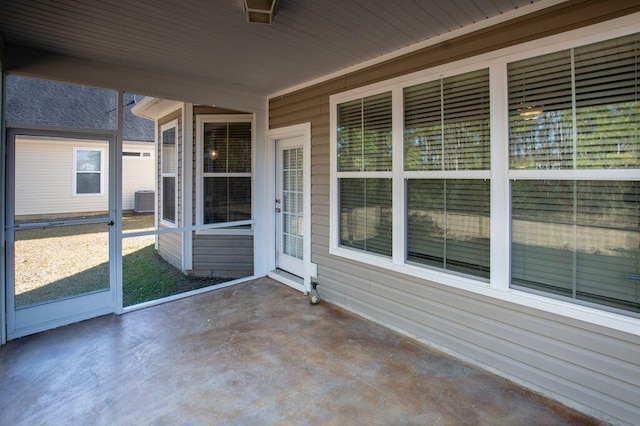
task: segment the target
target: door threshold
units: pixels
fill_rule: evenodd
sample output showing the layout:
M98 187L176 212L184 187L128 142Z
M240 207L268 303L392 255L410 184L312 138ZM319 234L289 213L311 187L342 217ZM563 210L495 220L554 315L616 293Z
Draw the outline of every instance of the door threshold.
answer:
M273 279L289 286L301 292L306 294L306 291L303 278L297 276L281 269L274 269L268 273L268 276Z

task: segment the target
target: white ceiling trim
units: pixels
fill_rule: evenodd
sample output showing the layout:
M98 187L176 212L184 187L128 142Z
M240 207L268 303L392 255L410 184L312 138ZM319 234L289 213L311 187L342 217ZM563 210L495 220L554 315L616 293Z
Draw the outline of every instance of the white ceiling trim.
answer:
M288 88L280 91L274 92L266 97L270 99L313 86L350 73L354 72L394 59L403 55L447 41L480 30L554 6L560 4L567 2L569 0L541 0L537 2L475 23L429 39L415 44L358 64Z

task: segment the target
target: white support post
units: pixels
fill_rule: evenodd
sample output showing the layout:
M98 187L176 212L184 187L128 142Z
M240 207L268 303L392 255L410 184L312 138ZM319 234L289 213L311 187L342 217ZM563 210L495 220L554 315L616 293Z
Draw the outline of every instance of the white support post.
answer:
M193 171L194 167L193 154L194 139L193 130L193 104L189 103L185 103L182 112L182 181L182 227L187 228L193 226L193 192L194 188L193 183ZM182 236L182 267L183 271L188 271L193 269L193 232L184 232Z
M117 100L117 132L114 143L110 143L109 156L109 192L110 220L114 222L113 230L110 234L110 278L111 286L114 297L114 310L118 315L123 312L122 239L122 163L123 137L123 115L124 93L119 90Z

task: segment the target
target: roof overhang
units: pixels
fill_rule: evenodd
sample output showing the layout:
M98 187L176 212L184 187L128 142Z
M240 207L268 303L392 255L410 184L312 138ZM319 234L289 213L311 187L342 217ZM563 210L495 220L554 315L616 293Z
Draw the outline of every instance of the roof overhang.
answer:
M157 119L178 108L182 105L182 102L178 101L155 98L156 97L145 97L145 98L133 107L132 107L131 111L134 115L153 120Z

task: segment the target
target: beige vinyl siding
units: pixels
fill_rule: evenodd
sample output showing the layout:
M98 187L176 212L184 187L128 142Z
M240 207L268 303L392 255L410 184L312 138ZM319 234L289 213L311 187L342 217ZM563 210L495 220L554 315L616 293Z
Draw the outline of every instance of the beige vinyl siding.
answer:
M253 275L253 236L223 235L194 235L193 260L193 269L192 274L198 276L211 276L229 278L239 278Z
M69 139L65 140L20 136L15 148L16 179L15 198L15 215L24 216L53 215L57 214L106 212L108 208L108 143L101 141ZM73 190L75 176L74 159L74 148L102 149L103 151L102 194L74 195Z
M288 94L269 99L269 125L271 129L308 122L312 124L312 261L318 265L318 287L323 297L481 365L567 403L602 413L619 422L634 423L640 416L640 337L483 296L338 257L329 254L329 186L330 182L329 131L329 96L338 93L405 74L602 21L640 10L638 3L614 0L605 2L585 1L569 1L545 10L434 46Z
M122 210L127 211L134 210L135 204L135 192L143 190L154 191L155 187L154 173L155 149L154 144L149 142L130 142L124 141L123 146L123 152L148 152L151 157L135 157L123 156L122 165L123 174L122 191Z
M158 120L158 135L161 134L161 126L176 119L178 120L177 132L178 136L178 144L177 148L178 154L177 187L177 205L176 226L182 226L182 214L181 210L182 204L182 120L182 110L180 109ZM175 267L182 270L182 233L178 232L174 233L162 234L158 236L158 253L166 260ZM156 159L156 175L158 182L162 182L161 175L161 157L159 154ZM161 213L162 199L162 192L159 190L158 199L157 211ZM158 224L159 228L168 228L161 221L161 215L158 215Z

